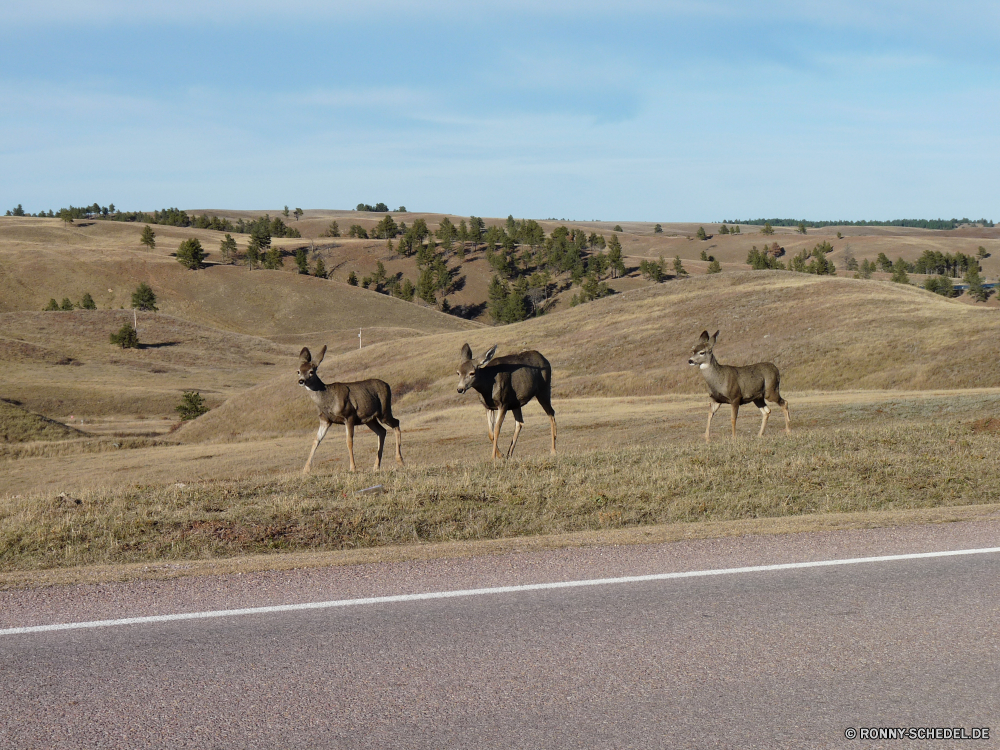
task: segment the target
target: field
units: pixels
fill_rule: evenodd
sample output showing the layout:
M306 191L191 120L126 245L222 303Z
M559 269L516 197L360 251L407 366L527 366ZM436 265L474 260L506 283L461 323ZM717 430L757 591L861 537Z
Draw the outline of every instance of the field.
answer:
M48 571L89 566L152 566L268 555L275 561L295 552L368 549L713 523L855 514L888 514L973 506L995 514L1000 420L1000 320L994 303L979 306L892 283L747 270L742 261L755 235L689 240L699 225L665 225L663 235L652 235L651 226L622 223L627 260L679 255L692 277L655 285L633 275L618 282L620 294L508 326L491 327L341 283L335 277L351 267L368 274L385 243L320 238L332 218L373 224L376 219L350 212L306 212L299 225L307 242L325 243L335 281L222 265L187 272L169 254L183 237L200 236L207 249L219 241L213 231L157 227L157 250L140 248L136 226L103 222L70 227L51 219L0 219L0 435L0 586ZM496 342L501 353L536 347L552 361L559 454L548 456L548 421L535 403L525 409L526 426L512 462L490 462L483 412L473 396L455 393L458 352L467 341L477 355ZM349 475L342 428L334 427L319 450L312 477L300 475L316 424L315 409L292 375L300 347L331 346L319 375L328 381L380 376L392 385L407 467L396 469L389 449L380 475L371 471L375 436L362 428L354 442L360 473ZM685 362L702 329L721 330L716 354L724 364L769 360L779 365L794 429L787 437L773 418L762 441L755 438L760 413L744 406L737 441L729 439L727 415L716 418L713 443L702 441L708 403L699 373ZM914 259L925 247L950 252L1000 249L995 230L931 231L840 228L859 260L882 252ZM108 334L132 318L128 296L140 280L155 288L160 312L137 314L142 349L124 351L108 344ZM212 411L180 427L174 409L187 389L201 392ZM100 309L40 312L50 297L77 299L89 290ZM821 241L819 230L804 237L777 230L788 252ZM703 247L723 261L724 274L704 275L698 255ZM474 269L481 258L463 265L469 296L488 278ZM982 262L987 278L1000 270L991 256Z

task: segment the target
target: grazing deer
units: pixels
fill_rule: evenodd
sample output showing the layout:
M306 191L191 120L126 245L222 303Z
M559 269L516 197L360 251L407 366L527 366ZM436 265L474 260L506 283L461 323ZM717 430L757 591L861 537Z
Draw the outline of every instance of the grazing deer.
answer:
M365 423L378 437L378 450L374 467L377 471L380 467L386 431L380 422L392 428L395 434L396 458L399 464L403 465L400 444L401 433L398 420L393 417L391 409L391 388L383 380L371 379L356 382L324 384L317 375L317 369L323 360L328 347L324 346L314 362L308 348L302 348L300 355L300 364L296 372L299 384L307 389L319 412L320 426L303 471L309 473L313 457L331 424L344 424L351 471L356 471L353 449L354 426Z
M708 385L712 401L704 439L708 441L713 416L723 403L730 403L732 411L732 435L736 437L736 422L740 405L753 402L762 412L762 421L758 435L762 436L771 410L764 400L779 404L784 413L786 433L790 433L790 423L787 402L780 396L779 389L780 378L778 368L768 361L744 366L729 366L718 363L714 356L713 351L719 332L710 337L705 330L692 349L688 364L698 366Z
M475 362L469 345L465 344L461 351L462 360L457 371L459 376L458 393L463 394L470 389L477 391L487 411L488 434L493 446L492 455L494 460L499 457L498 443L501 426L507 411L511 411L515 419L515 429L511 444L506 454L508 458L512 455L523 423L521 408L534 397L549 417L551 425L551 453L555 455L556 437L556 422L550 400L551 384L551 367L545 357L538 352L531 350L494 359L497 345L488 350L480 362ZM498 412L494 421L492 414Z

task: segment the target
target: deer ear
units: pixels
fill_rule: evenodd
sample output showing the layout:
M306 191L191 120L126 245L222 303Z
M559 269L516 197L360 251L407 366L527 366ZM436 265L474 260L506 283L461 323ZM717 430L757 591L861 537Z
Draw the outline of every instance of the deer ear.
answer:
M710 337L707 331L703 331L699 339L699 344L703 343L707 343L710 339Z
M321 364L325 356L327 350L327 346L325 344L320 351L317 359L314 366L318 367Z
M472 359L472 352L471 348L468 343L463 345L461 352L462 360L467 361Z
M301 362L305 363L309 363L311 360L311 354L308 348L304 347L300 353L300 358Z
M711 341L713 348L717 340L718 334L719 336L719 331L717 330L713 336L711 337Z
M493 358L495 354L499 344L495 344L492 348L487 351L478 366L482 367L488 364Z

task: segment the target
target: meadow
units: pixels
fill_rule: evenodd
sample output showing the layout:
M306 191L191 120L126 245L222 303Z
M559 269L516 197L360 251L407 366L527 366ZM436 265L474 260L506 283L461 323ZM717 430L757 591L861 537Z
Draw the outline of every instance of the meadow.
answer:
M697 255L706 243L687 238L691 227L666 225L663 237L644 226L623 226L629 262L680 248L691 277L654 285L632 275L616 295L509 326L492 327L330 280L222 266L187 272L167 253L139 248L130 225L66 227L50 220L0 220L1 307L0 332L0 585L18 585L58 571L104 570L109 577L154 574L206 564L284 565L301 553L343 554L532 539L560 540L680 527L691 533L720 524L830 522L887 523L929 512L925 520L951 520L965 512L996 514L1000 391L997 309L882 281L747 270L738 257L751 235L735 238L720 275L699 274ZM502 353L537 347L553 363L553 402L559 427L558 454L548 456L548 421L535 403L525 409L526 425L512 461L490 462L483 410L472 395L457 395L455 370L465 341L479 354L496 342ZM319 373L327 381L379 376L392 385L407 467L398 470L388 455L379 474L371 470L376 438L363 427L355 436L359 473L349 475L342 428L331 428L309 476L300 475L316 424L315 408L293 376L300 346L332 347ZM734 441L725 415L716 419L711 444L702 439L708 404L700 374L686 364L687 353L702 329L721 330L716 353L721 363L776 362L792 412L791 436L773 418L763 439L755 439L760 413L744 406ZM849 228L854 248L893 248L918 255L927 243L997 244L996 238L927 231ZM144 279L158 292L161 310L137 316L143 348L126 351L110 346L107 334L132 317L124 292ZM100 309L41 313L40 306L72 282L77 297L90 286ZM173 410L183 390L201 391L211 411L181 426ZM307 212L300 224L307 239L329 223L329 213ZM338 246L360 269L368 243L349 241ZM157 227L168 238L216 232ZM357 328L365 330L365 346L357 351Z

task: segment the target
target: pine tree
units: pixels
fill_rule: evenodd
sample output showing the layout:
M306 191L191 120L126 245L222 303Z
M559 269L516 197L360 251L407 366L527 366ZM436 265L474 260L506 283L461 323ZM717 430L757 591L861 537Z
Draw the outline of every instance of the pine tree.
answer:
M892 276L891 280L894 282L904 284L909 284L909 279L907 274L905 261L900 256L892 267Z
M283 266L284 261L281 250L276 246L272 246L264 255L262 261L263 268L269 270L276 270Z
M235 263L238 258L238 248L235 239L228 233L226 233L224 239L220 241L220 252L223 262L229 264Z
M968 293L972 299L978 302L986 302L990 296L991 290L986 289L983 284L977 265L973 264L969 268L964 277L964 281L968 284Z
M140 237L140 243L147 246L151 250L155 249L155 233L148 224L146 225L143 230Z
M181 421L186 421L194 419L208 411L208 407L204 404L204 400L198 391L184 391L182 397L182 402L174 409L179 413Z
M663 233L663 229L661 225L662 224L657 223L654 228L654 234L661 234Z
M719 230L719 234L722 235L727 235L730 233L727 225L725 224L724 224L720 226Z
M703 226L699 226L699 228L696 233L696 237L700 240L707 240L707 234Z
M295 208L293 213L295 217L296 221L298 221L303 214L305 212L299 207Z
M201 268L206 255L198 238L190 238L181 243L176 254L177 260L188 269L193 270Z
M722 269L720 264L717 259L713 259L709 265L707 269L708 274L720 273Z
M43 309L43 311L59 311L59 304L54 298L50 298L49 302Z
M679 256L675 256L673 263L673 267L675 275L678 278L684 277L688 276L688 272L684 268L680 259ZM661 257L660 263L661 267L664 264Z
M133 293L131 299L131 304L134 309L145 311L157 311L156 302L156 297L151 287L142 281Z
M71 311L75 309L75 307L72 302L68 297L63 297L60 307L60 310L65 311Z
M769 221L765 223L764 227L760 231L761 234L768 235L774 235L774 230Z
M89 292L85 292L83 296L79 305L80 309L86 309L93 310L97 309L97 306Z
M110 343L120 346L122 349L131 348L139 348L139 342L136 330L131 323L125 323L119 331L110 335Z
M358 286L358 280L356 272L352 270L349 274L347 279L347 283L352 286Z
M613 234L607 244L608 248L608 259L613 278L618 278L625 274L625 268L622 256L622 247L617 234Z
M322 257L318 257L316 262L314 272L314 276L325 279L328 277L328 273L325 267L325 264Z
M304 275L309 275L308 260L306 250L303 246L295 250L295 259L299 274Z

